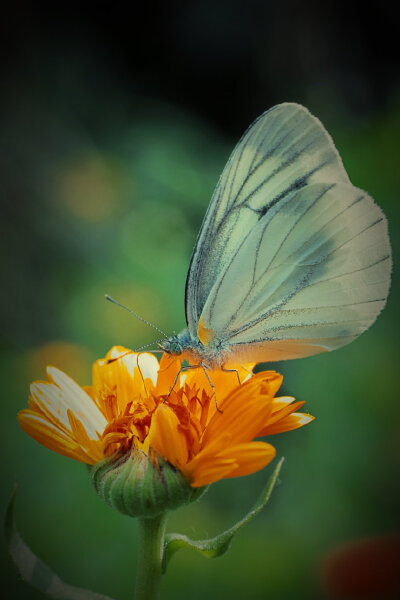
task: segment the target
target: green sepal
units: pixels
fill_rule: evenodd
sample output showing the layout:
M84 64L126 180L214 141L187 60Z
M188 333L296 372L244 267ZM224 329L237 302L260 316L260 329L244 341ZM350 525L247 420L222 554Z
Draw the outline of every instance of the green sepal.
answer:
M16 485L13 494L7 508L4 525L5 527L5 535L10 555L23 581L42 592L49 597L58 600L113 600L108 596L103 595L88 590L67 584L60 579L48 566L35 555L25 543L19 534L16 528L14 516L14 509L17 489Z
M207 487L193 488L178 469L169 463L161 456L153 452L152 457L140 450L134 448L122 455L114 455L90 467L91 479L97 494L113 508L123 514L133 517L139 517L152 518L196 500L204 493Z
M212 538L203 540L192 540L185 535L177 534L167 534L165 538L163 561L163 572L165 573L169 562L172 556L181 548L190 548L198 552L207 558L215 558L224 554L228 549L235 534L242 527L257 515L267 503L275 486L284 458L281 458L268 482L254 506L247 514L246 516L230 528L222 533Z

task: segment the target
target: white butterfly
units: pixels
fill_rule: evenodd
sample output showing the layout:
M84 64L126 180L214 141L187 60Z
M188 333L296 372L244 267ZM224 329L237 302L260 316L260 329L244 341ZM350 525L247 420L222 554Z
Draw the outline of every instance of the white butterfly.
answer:
M352 185L332 140L322 124L303 107L296 104L286 103L274 107L259 117L244 134L232 153L217 185L195 244L186 282L186 313L187 329L161 344L163 350L204 368L223 368L235 363L266 362L304 357L338 348L351 342L373 323L385 304L390 284L391 254L386 217L368 194Z

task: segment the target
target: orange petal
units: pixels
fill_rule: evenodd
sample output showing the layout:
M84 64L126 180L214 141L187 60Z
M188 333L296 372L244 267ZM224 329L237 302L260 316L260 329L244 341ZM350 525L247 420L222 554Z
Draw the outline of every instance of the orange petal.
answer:
M209 395L214 395L214 390L218 405L220 405L227 395L252 376L253 363L248 365L234 365L228 370L217 369L205 371L199 364L198 368L193 368L185 372L185 382L189 385L195 385L202 393L203 389ZM212 382L214 389L210 386Z
M294 401L294 398L287 397L289 398L283 398L277 399L281 401L285 400L281 409L275 412L273 410L265 426L259 432L256 436L259 437L267 435L266 431L269 431L272 426L288 416L299 408L304 405L305 401ZM272 407L277 402L274 399Z
M220 369L212 371L209 374L210 379L213 383L218 404L220 405L225 398L234 390L252 376L252 369L254 365L250 365L244 366L236 365L228 370L224 371ZM208 392L209 390L209 383L208 385Z
M274 447L264 442L250 442L252 443L240 444L230 446L216 455L209 453L200 454L182 470L191 480L191 487L200 487L217 481L224 478L230 478L253 473L261 469L269 463L275 456L276 452Z
M179 383L177 379L178 374L181 369L181 361L177 358L164 352L161 358L156 387L156 391L157 395L168 395L174 385L174 392L179 388Z
M192 470L190 463L181 471L189 478L191 487L201 487L217 481L226 477L236 468L237 464L234 459L221 457L208 457L207 460L197 462L197 463Z
M211 386L211 382L215 387L216 372L220 374L220 371L209 371L204 368L200 365L192 365L191 368L184 371L184 383L190 386L193 386L200 391L200 393L204 390L207 395L213 395L213 390Z
M203 462L210 461L214 460L215 456L220 454L225 448L229 447L232 443L232 436L228 432L224 432L224 433L211 440L201 448L199 452L191 459L190 464L191 468L194 468L198 463Z
M308 414L302 413L293 413L280 420L264 428L260 434L260 436L265 436L292 430L296 429L305 425L309 423L314 420L314 417Z
M264 371L257 374L263 381L266 387L263 391L272 397L274 397L277 392L281 386L283 381L283 377L280 373L270 370L272 371Z
M178 418L172 409L165 404L160 404L153 414L149 433L146 439L146 448L152 448L164 457L167 461L176 466L185 465L188 459L188 449L185 435L179 428L180 424Z
M284 416L293 412L305 404L305 401L297 401L292 397L281 397L283 398L274 399L272 407L272 412L270 422L276 422ZM278 410L274 410L277 404L281 406Z
M256 472L264 467L272 461L276 454L275 448L270 444L259 441L241 444L237 444L228 448L219 454L217 458L224 457L234 457L237 464L237 466L229 475L229 477L234 477L246 475Z
M280 397L274 398L273 402L272 411L272 415L273 415L283 409L284 409L291 404L295 402L295 398L293 397L286 396L284 397ZM306 403L303 400L302 404Z
M221 412L216 412L207 427L203 440L202 447L205 447L209 442L229 433L236 442L238 443L251 441L268 421L271 410L272 403L270 397L260 396L260 386L253 377L251 380L238 388L229 396L225 399L220 408Z

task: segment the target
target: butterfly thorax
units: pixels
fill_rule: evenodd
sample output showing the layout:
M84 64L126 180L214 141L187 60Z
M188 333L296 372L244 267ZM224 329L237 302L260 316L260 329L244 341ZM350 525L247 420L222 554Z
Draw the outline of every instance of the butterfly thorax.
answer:
M215 338L205 346L200 340L191 337L188 329L184 329L180 334L172 336L160 345L161 349L168 354L179 357L182 361L186 360L192 365L203 365L212 369L216 368L220 368L224 365L228 353L221 341Z

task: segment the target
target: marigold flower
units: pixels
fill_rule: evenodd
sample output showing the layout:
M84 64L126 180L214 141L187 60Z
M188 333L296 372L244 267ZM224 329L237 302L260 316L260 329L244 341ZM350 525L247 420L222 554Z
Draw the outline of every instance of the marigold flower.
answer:
M254 365L238 366L237 372L210 371L207 376L201 367L180 372L181 362L164 354L160 362L150 353L135 353L117 345L109 351L105 358L94 362L92 386L82 387L56 367L47 367L49 381L32 383L28 409L19 412L18 421L25 432L49 449L82 462L93 465L112 455L122 454L135 448L147 454L157 453L181 472L192 487L201 487L221 479L250 474L264 467L274 458L276 451L272 445L264 441L253 441L257 438L297 428L310 422L314 417L295 411L305 402L295 402L293 397L275 397L283 378L276 371L266 371L252 375Z

